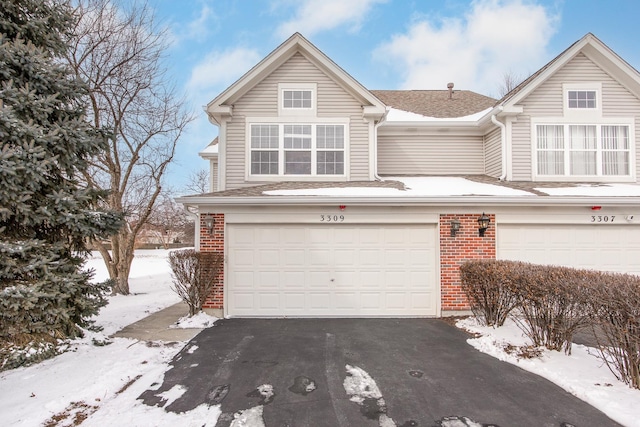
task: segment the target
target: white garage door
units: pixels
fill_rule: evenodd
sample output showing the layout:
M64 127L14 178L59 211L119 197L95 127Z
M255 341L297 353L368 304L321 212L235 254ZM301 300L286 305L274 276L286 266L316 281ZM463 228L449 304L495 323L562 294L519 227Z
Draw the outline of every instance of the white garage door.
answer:
M257 225L228 225L227 311L230 316L337 316L433 316L437 315L436 242L436 229L435 225Z
M572 267L627 273L640 274L640 225L603 225L599 226L581 225L506 225L500 224L497 229L497 242L498 258L522 261L541 264L560 265Z

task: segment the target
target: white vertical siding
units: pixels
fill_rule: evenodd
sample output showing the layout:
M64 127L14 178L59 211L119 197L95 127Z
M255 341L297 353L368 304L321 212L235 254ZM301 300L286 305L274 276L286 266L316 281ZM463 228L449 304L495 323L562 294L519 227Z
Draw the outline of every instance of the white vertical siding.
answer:
M234 104L232 120L228 123L226 164L227 168L227 190L250 185L257 185L255 181L245 182L246 153L245 136L247 117L278 117L278 83L298 83L311 82L317 84L317 117L349 117L351 120L349 132L350 146L350 180L369 180L369 143L368 124L363 121L361 104L345 90L301 54L297 52L281 66L254 87Z
M512 140L512 154L513 180L530 180L532 175L531 143L531 119L537 116L552 117L563 117L563 83L588 82L602 82L602 111L603 117L635 117L636 166L638 171L636 176L640 176L640 150L638 146L640 142L640 101L613 78L582 53L577 55L520 103L524 108L524 113L513 123Z
M429 135L389 135L381 127L378 134L378 173L383 175L432 174L452 175L463 174L484 174L483 136Z
M499 178L502 173L502 162L501 129L498 127L491 131L486 135L484 137L484 152L485 174L494 177Z

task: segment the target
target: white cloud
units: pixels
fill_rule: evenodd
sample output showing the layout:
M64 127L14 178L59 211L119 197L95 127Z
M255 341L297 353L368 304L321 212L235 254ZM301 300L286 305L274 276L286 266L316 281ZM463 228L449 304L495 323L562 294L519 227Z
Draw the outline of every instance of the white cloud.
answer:
M478 0L472 2L469 12L462 18L448 18L437 21L426 19L413 22L406 33L393 35L391 40L379 46L374 53L375 58L387 63L401 74L403 88L420 89L446 89L447 82L455 82L455 89L468 89L494 96L506 72L523 78L537 70L548 57L546 50L550 39L556 30L558 17L543 6L527 0Z
M187 88L194 98L199 100L207 94L220 92L240 77L262 59L257 50L240 47L221 52L214 51L208 55L192 69L191 75L187 84ZM210 99L206 99L204 102L210 101L214 97L212 95Z
M375 4L385 2L388 0L304 0L296 3L298 7L293 18L279 25L276 31L279 37L286 38L296 32L300 32L307 36L327 30L330 30L345 25L350 25L352 30L357 30L360 26L365 16Z

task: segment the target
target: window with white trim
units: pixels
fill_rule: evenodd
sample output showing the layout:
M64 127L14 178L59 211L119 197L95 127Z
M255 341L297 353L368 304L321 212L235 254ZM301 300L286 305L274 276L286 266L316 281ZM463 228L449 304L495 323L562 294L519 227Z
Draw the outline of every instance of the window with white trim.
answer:
M288 123L286 124L250 124L250 175L255 176L267 175L327 176L345 176L345 124L318 124Z
M282 98L283 102L282 108L286 109L312 109L312 90L283 90Z
M536 150L537 176L619 177L631 175L631 158L630 129L628 125L590 124L538 124L536 128Z
M567 107L570 109L597 109L597 92L594 90L567 90Z
M295 116L316 117L317 100L316 98L317 90L317 83L278 83L278 116Z

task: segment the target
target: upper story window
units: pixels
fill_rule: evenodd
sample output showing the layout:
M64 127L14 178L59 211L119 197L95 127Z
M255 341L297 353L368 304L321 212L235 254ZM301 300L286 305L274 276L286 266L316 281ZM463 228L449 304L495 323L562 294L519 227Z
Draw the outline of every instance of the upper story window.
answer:
M630 139L630 125L588 124L542 124L536 126L536 152L537 176L542 177L632 177L632 145Z
M249 175L254 177L281 176L304 176L309 177L332 176L345 176L346 124L306 123L256 123L249 126L249 138L251 142L249 149Z
M594 90L570 90L567 92L568 96L568 108L573 109L597 109L596 95L598 93Z
M278 83L278 112L280 116L304 116L308 117L316 115L316 104L317 84L313 83Z
M564 117L581 117L596 118L601 116L601 84L596 82L585 82L583 83L567 83L563 84L564 103Z
M283 90L283 109L312 109L312 90Z

